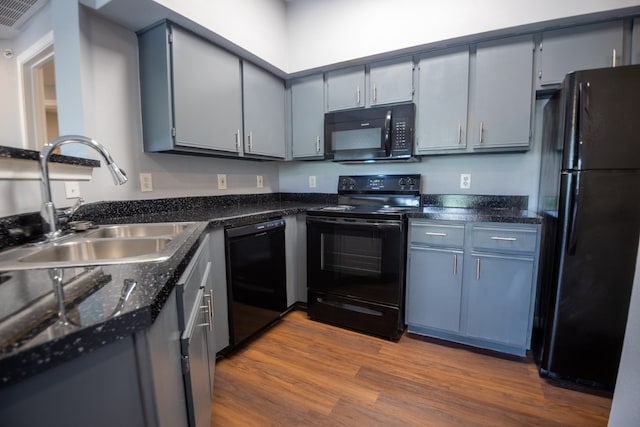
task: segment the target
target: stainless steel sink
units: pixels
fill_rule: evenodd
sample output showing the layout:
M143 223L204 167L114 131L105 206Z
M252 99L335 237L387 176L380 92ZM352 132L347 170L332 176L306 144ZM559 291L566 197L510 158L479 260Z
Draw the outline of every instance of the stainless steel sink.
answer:
M135 257L156 253L165 248L172 240L168 238L147 238L143 239L90 240L74 241L58 244L38 251L32 254L21 258L19 261L25 263L36 263L83 262L87 261L91 262L99 260L112 260Z
M172 236L180 233L193 223L150 223L146 224L128 224L104 226L96 230L87 232L83 235L88 238L131 238L165 236Z
M152 262L161 262L171 257L199 226L198 222L179 222L175 223L160 223L105 225L89 232L72 234L56 241L42 244L29 244L5 251L0 253L0 271L7 271L40 268L60 268L84 266Z

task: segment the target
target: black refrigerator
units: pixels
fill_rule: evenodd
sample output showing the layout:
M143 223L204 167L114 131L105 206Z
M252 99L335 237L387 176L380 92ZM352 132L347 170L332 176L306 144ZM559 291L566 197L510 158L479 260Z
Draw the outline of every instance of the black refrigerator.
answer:
M611 392L615 385L626 325L634 274L640 227L640 65L614 68L579 71L567 75L560 89L549 99L544 111L540 186L538 207L543 218L543 237L532 346L541 376Z

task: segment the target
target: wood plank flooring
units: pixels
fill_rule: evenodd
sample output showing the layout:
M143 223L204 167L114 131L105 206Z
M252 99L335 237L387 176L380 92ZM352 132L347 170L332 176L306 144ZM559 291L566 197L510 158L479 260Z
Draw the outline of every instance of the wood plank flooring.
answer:
M606 426L611 403L609 398L556 387L539 378L533 361L511 360L404 336L395 343L308 320L305 311L294 311L243 350L216 363L215 395L212 410L212 426L581 426Z

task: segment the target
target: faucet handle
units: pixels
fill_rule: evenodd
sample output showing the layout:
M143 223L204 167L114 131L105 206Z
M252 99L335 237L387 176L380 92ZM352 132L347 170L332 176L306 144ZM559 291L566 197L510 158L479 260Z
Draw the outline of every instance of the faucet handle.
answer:
M84 198L78 198L78 199L74 205L70 207L65 209L61 209L57 210L58 215L61 222L68 223L70 219L72 216L84 202Z

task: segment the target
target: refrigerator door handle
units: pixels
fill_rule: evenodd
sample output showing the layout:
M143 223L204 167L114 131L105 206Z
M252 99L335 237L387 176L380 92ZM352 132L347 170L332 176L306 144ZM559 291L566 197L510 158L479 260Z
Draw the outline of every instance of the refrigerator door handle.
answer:
M578 210L581 206L581 202L580 181L579 174L575 174L569 185L571 189L570 212L570 220L568 232L567 249L568 254L575 255L577 246L578 234L576 231L577 224Z

